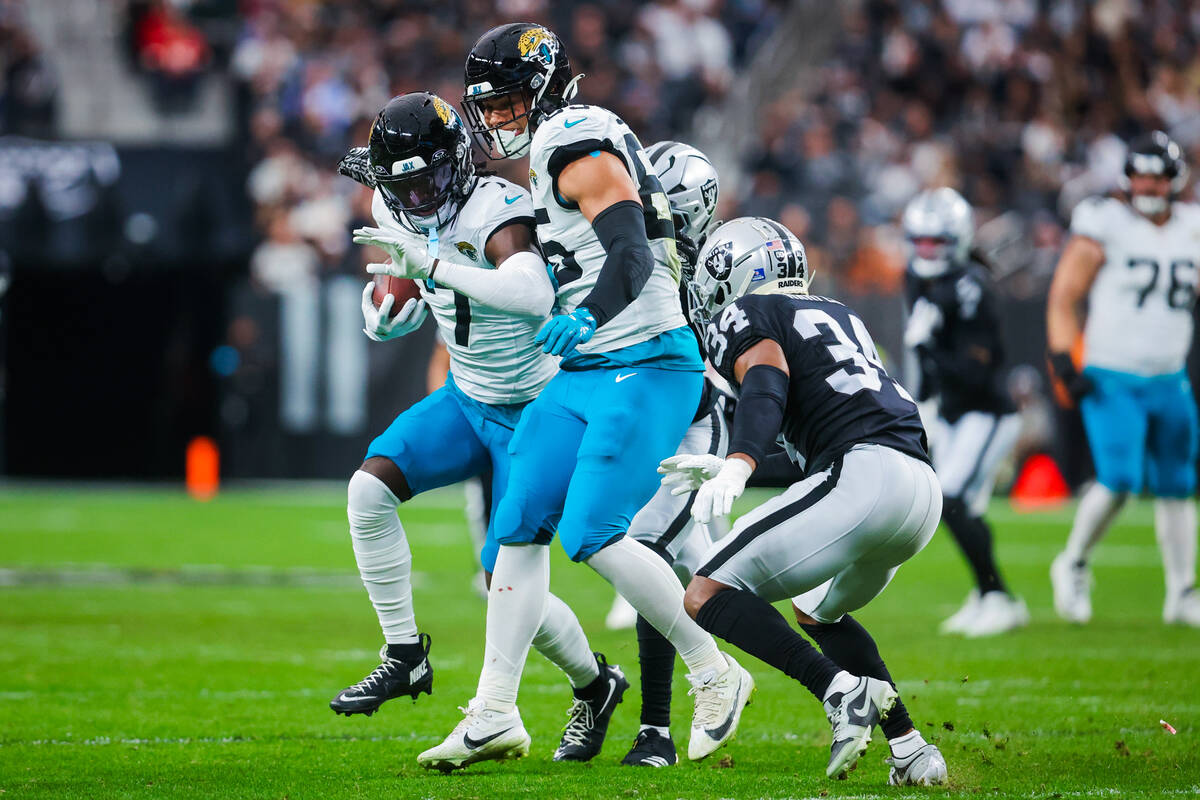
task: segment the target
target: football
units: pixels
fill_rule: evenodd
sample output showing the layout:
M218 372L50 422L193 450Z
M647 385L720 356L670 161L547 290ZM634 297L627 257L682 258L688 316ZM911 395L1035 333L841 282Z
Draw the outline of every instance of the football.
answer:
M372 297L375 307L379 308L387 295L392 294L395 298L393 305L389 312L389 318L395 317L404 307L409 299L421 297L418 283L412 279L402 278L386 275L374 275L375 286Z

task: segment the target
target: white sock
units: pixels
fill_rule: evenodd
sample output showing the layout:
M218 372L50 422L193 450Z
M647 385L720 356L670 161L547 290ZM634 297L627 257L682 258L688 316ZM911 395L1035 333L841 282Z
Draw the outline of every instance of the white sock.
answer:
M1066 544L1065 551L1073 561L1087 561L1094 546L1102 538L1125 501L1127 493L1115 493L1099 483L1095 483L1084 493L1079 502L1073 525Z
M390 644L409 644L418 642L418 632L414 617L411 581L411 552L403 529L397 515L398 500L385 483L372 474L357 470L349 481L347 512L355 557L362 580L377 614L386 642Z
M1195 503L1189 498L1158 498L1155 502L1155 530L1163 561L1167 597L1175 597L1194 585L1197 554L1197 517Z
M925 745L926 743L921 734L918 730L915 729L903 735L887 741L893 757L902 759L911 755Z
M648 730L655 730L663 737L669 739L670 735L669 727L665 726L657 726L644 724L640 724L639 733Z
M573 688L578 689L585 687L599 676L598 664L586 637L574 612L557 596L549 593L545 614L532 642L535 649L566 674Z
M476 696L484 701L489 708L506 713L514 710L521 676L531 643L545 616L549 593L549 549L543 545L502 545L499 550L488 596L485 654Z
M711 636L697 625L685 612L683 604L684 590L671 568L660 556L641 543L626 536L604 548L587 559L587 563L604 578L654 627L674 646L692 674L699 676L712 669L716 675L724 672L729 666Z
M858 684L859 678L844 670L840 670L834 677L830 683L822 700L824 703L834 694L840 692L844 693L853 690Z

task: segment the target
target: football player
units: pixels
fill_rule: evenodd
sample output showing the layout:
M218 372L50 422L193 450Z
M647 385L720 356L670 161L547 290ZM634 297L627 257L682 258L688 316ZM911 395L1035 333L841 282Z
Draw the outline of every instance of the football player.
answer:
M809 269L802 243L775 220L746 217L722 224L709 236L690 287L693 321L704 324L706 352L714 368L739 393L728 457L676 456L663 462L664 482L681 492L697 490L691 513L700 523L729 512L751 474L780 435L787 451L808 476L739 519L728 536L713 545L686 591L686 609L701 626L800 681L823 703L834 735L826 775L838 776L853 768L882 718L892 753L891 783L943 783L947 774L943 757L912 725L871 636L850 615L884 590L900 564L924 548L936 529L942 506L941 490L926 453L925 435L915 403L883 369L866 326L852 310L835 301L808 295ZM818 653L769 603L791 597L798 622L823 650Z
M651 165L665 191L670 204L682 271L680 306L686 308L685 284L694 276L697 247L702 245L715 216L720 182L715 169L704 153L686 144L666 140L645 148ZM621 763L626 765L659 767L673 765L677 760L676 748L669 732L672 682L676 650L649 621L633 612L639 649L641 693L641 725L632 747ZM725 518L715 519L707 525L697 525L690 515L692 494L673 495L668 487L660 487L649 503L635 514L627 535L647 545L665 559L685 586L690 580L708 547L727 530ZM710 454L723 457L729 440L724 405L725 397L706 376L699 406L675 454ZM629 605L618 595L623 606Z
M1184 364L1192 341L1200 232L1200 207L1176 201L1189 175L1179 145L1158 130L1130 143L1122 180L1126 198L1094 198L1083 201L1073 212L1070 238L1058 264L1048 297L1048 356L1052 371L1079 403L1098 481L1082 495L1064 551L1054 559L1051 569L1056 611L1063 619L1083 624L1091 618L1089 557L1129 495L1148 488L1155 497L1155 528L1165 570L1164 622L1200 627L1200 598L1194 589L1197 545L1194 494L1197 450L1197 411ZM1070 353L1081 334L1083 343L1082 371L1077 370ZM1080 309L1086 299L1086 320Z
M500 549L489 599L485 656L477 692L461 724L440 744L417 757L427 767L450 769L460 765L465 740L497 735L521 725L516 703L521 672L548 594L548 544L555 528L569 557L593 567L675 646L689 669L696 703L689 748L691 758L702 758L725 743L734 731L753 684L749 675L683 612L681 584L664 559L626 534L634 515L656 492L655 466L681 442L701 397L703 363L678 301L679 269L669 205L635 135L613 113L594 106L568 105L577 84L561 41L544 26L514 22L487 31L473 47L466 64L464 111L481 145L493 157L521 158L528 153L538 240L550 262L557 291L558 313L536 335L546 353L561 356L560 371L525 411L511 442L511 472L493 521ZM594 731L580 730L571 748L560 747L556 758L600 749Z
M937 405L937 418L930 426L931 453L943 493L942 518L972 568L976 583L963 607L941 625L942 633L961 633L972 637L999 634L1028 624L1029 616L1023 601L1010 595L994 560L991 531L983 516L999 464L1014 447L1021 424L1005 387L999 319L987 267L971 249L974 231L973 211L965 199L949 187L919 193L907 206L901 220L909 251L906 287L908 318L904 339L918 366L916 399Z
M501 178L476 176L467 132L455 110L435 94L415 92L389 100L372 125L366 152L352 151L339 170L374 188L373 212L378 228L358 229L354 242L380 246L394 261L367 267L370 272L420 278L420 299L410 299L396 317L388 319L394 298L389 293L377 309L372 302L373 283L363 291L366 334L379 342L415 330L430 309L449 352L450 368L444 385L398 416L369 447L365 460L348 485L348 516L356 561L386 638L380 665L360 682L339 693L330 704L338 714L372 713L390 698L432 691L428 635L418 632L413 612L410 550L396 507L416 494L492 470L495 482L502 486L510 468L506 449L523 408L554 376L557 364L532 341L551 308L554 293L533 238L533 211L528 192ZM620 670L592 652L575 616L559 598L549 596L536 623L535 647L568 674L579 703L627 684ZM521 729L499 744L510 758L528 751L529 738ZM488 574L494 569L497 544L490 529L479 557Z

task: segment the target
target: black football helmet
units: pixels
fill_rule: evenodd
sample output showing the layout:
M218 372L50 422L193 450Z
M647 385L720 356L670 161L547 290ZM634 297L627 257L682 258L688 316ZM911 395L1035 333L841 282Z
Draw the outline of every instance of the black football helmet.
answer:
M393 98L382 109L372 125L368 141L368 159L371 173L385 203L398 222L415 232L448 224L460 211L472 188L475 175L471 154L471 142L461 118L451 106L438 96L427 92L414 92Z
M1172 199L1181 193L1187 184L1189 172L1181 147L1162 131L1154 131L1131 140L1127 151L1121 185L1123 190L1130 194L1130 177L1134 175L1158 175L1170 179L1170 195ZM1160 197L1136 196L1131 195L1130 199L1135 208L1145 214L1154 215L1165 210L1167 201Z
M552 31L534 23L510 23L491 29L478 40L468 55L465 70L464 112L479 146L491 158L519 158L527 153L534 129L543 116L565 106L575 94L577 81L582 75L572 78L570 63L562 43ZM485 118L485 108L495 109L497 105L507 108L507 118L499 125L489 126ZM502 127L523 119L526 123L519 134Z

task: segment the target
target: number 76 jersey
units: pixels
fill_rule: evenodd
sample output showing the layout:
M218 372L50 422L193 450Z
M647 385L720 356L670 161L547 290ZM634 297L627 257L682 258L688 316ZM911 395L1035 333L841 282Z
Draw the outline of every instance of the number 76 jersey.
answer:
M1189 203L1173 202L1171 216L1163 226L1155 225L1124 202L1113 198L1092 198L1079 203L1072 216L1071 233L1095 240L1104 249L1105 259L1090 289L1084 335L1084 364L1131 374L1150 376L1174 373L1184 369L1193 334L1192 309L1195 299L1200 261L1200 207Z
M815 296L799 297L777 294L743 296L727 307L706 326L704 345L713 368L738 392L733 363L752 346L766 338L777 343L783 351L789 374L788 394L782 429L783 444L809 475L822 470L840 454L861 443L881 444L928 462L925 433L914 400L885 372L864 322L852 310L837 301Z

